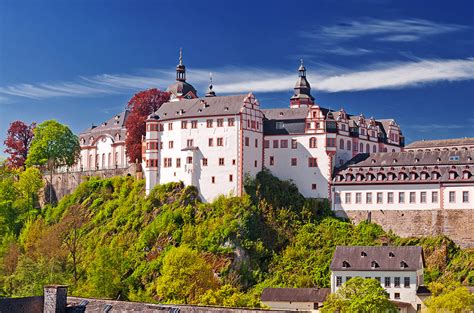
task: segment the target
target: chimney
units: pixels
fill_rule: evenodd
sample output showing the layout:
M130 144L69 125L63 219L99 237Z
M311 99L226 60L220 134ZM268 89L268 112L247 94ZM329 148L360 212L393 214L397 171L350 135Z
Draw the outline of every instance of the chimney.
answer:
M50 285L44 287L44 308L43 313L65 313L67 304L67 286L63 285Z

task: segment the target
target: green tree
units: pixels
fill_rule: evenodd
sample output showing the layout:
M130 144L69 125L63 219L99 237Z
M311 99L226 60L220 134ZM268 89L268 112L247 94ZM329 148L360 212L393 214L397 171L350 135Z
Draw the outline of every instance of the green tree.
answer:
M470 293L467 287L463 286L458 283L454 283L447 286L439 282L435 282L428 285L432 292L432 296L428 298L425 302L429 312L454 312L452 313L471 312L474 310L474 295Z
M66 126L54 120L48 120L38 125L34 131L35 136L31 144L26 163L28 167L36 165L44 167L48 169L50 173L50 186L49 190L50 202L52 201L52 177L54 169L63 166L72 166L78 158L80 151L80 147L77 136L73 134L71 130Z
M43 182L41 172L37 168L31 167L24 171L19 174L19 180L14 184L23 199L28 209L34 208L35 204L37 203L39 190L43 187Z
M195 303L199 302L199 297L204 294L207 290L216 288L217 284L214 278L213 273L210 267L205 261L197 252L185 246L182 246L177 248L173 248L164 256L162 271L157 283L157 292L166 302L181 303Z
M330 295L323 305L322 312L334 312L338 311L342 313L349 312L396 312L397 310L396 306L390 302L388 293L383 289L378 281L374 279L366 279L359 277L355 277L342 285L335 293Z

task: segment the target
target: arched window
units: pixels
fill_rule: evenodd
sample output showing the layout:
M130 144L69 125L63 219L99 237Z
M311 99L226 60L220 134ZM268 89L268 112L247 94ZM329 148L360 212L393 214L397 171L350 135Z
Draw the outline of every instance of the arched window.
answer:
M370 153L370 146L367 142L366 147L366 153Z
M351 142L349 139L347 142L347 150L349 150L350 152L351 148Z
M107 164L108 168L111 168L111 164L112 166L111 161L112 163L111 157L111 153L108 153L108 160Z
M309 140L309 144L310 148L316 148L317 146L317 139L315 137L311 137Z
M106 156L105 158L105 153L103 153L102 156L102 168L105 168L105 162Z
M344 140L342 139L340 139L340 149L344 149Z
M377 147L375 144L373 147L373 153L376 153L377 151Z
M118 165L119 163L119 156L118 152L115 152L115 164Z
M99 165L99 158L100 158L99 154L96 154L95 164L96 163L95 165L98 169Z
M363 143L360 143L360 150L359 148L360 151L358 152L363 153L363 146L364 148Z
M92 158L92 154L90 154L88 159L88 163L87 166L89 169L93 167Z

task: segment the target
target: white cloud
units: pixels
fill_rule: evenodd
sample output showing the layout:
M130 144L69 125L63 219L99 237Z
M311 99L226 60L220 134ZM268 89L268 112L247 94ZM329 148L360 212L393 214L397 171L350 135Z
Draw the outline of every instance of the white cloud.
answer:
M371 50L360 48L350 48L338 47L328 49L324 51L333 54L344 56L355 56L367 54L374 52Z

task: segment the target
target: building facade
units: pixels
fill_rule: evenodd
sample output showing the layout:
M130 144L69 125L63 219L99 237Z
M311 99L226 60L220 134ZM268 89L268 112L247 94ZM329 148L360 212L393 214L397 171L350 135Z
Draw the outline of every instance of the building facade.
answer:
M405 246L401 247L387 246L372 247L364 246L337 246L330 266L331 274L331 293L335 293L342 285L342 284L355 277L372 278L378 280L389 295L390 300L399 307L400 312L419 312L423 307L423 299L430 294L424 286L423 276L424 262L422 248L418 246Z
M172 95L170 101L164 104L148 118L147 123L143 163L147 194L157 184L183 180L185 184L197 186L204 201L211 201L219 195L242 195L245 177L254 176L265 167L279 178L293 181L305 197L326 198L330 196L330 183L334 167L343 164L360 152L400 151L405 143L399 125L393 120L378 120L347 114L344 109L334 112L321 107L314 102L310 85L306 78L306 68L301 64L289 108L261 109L259 102L252 93L228 96L217 96L210 85L205 97L198 98L196 90L186 80L185 68L181 57L177 67L176 82L168 88Z

